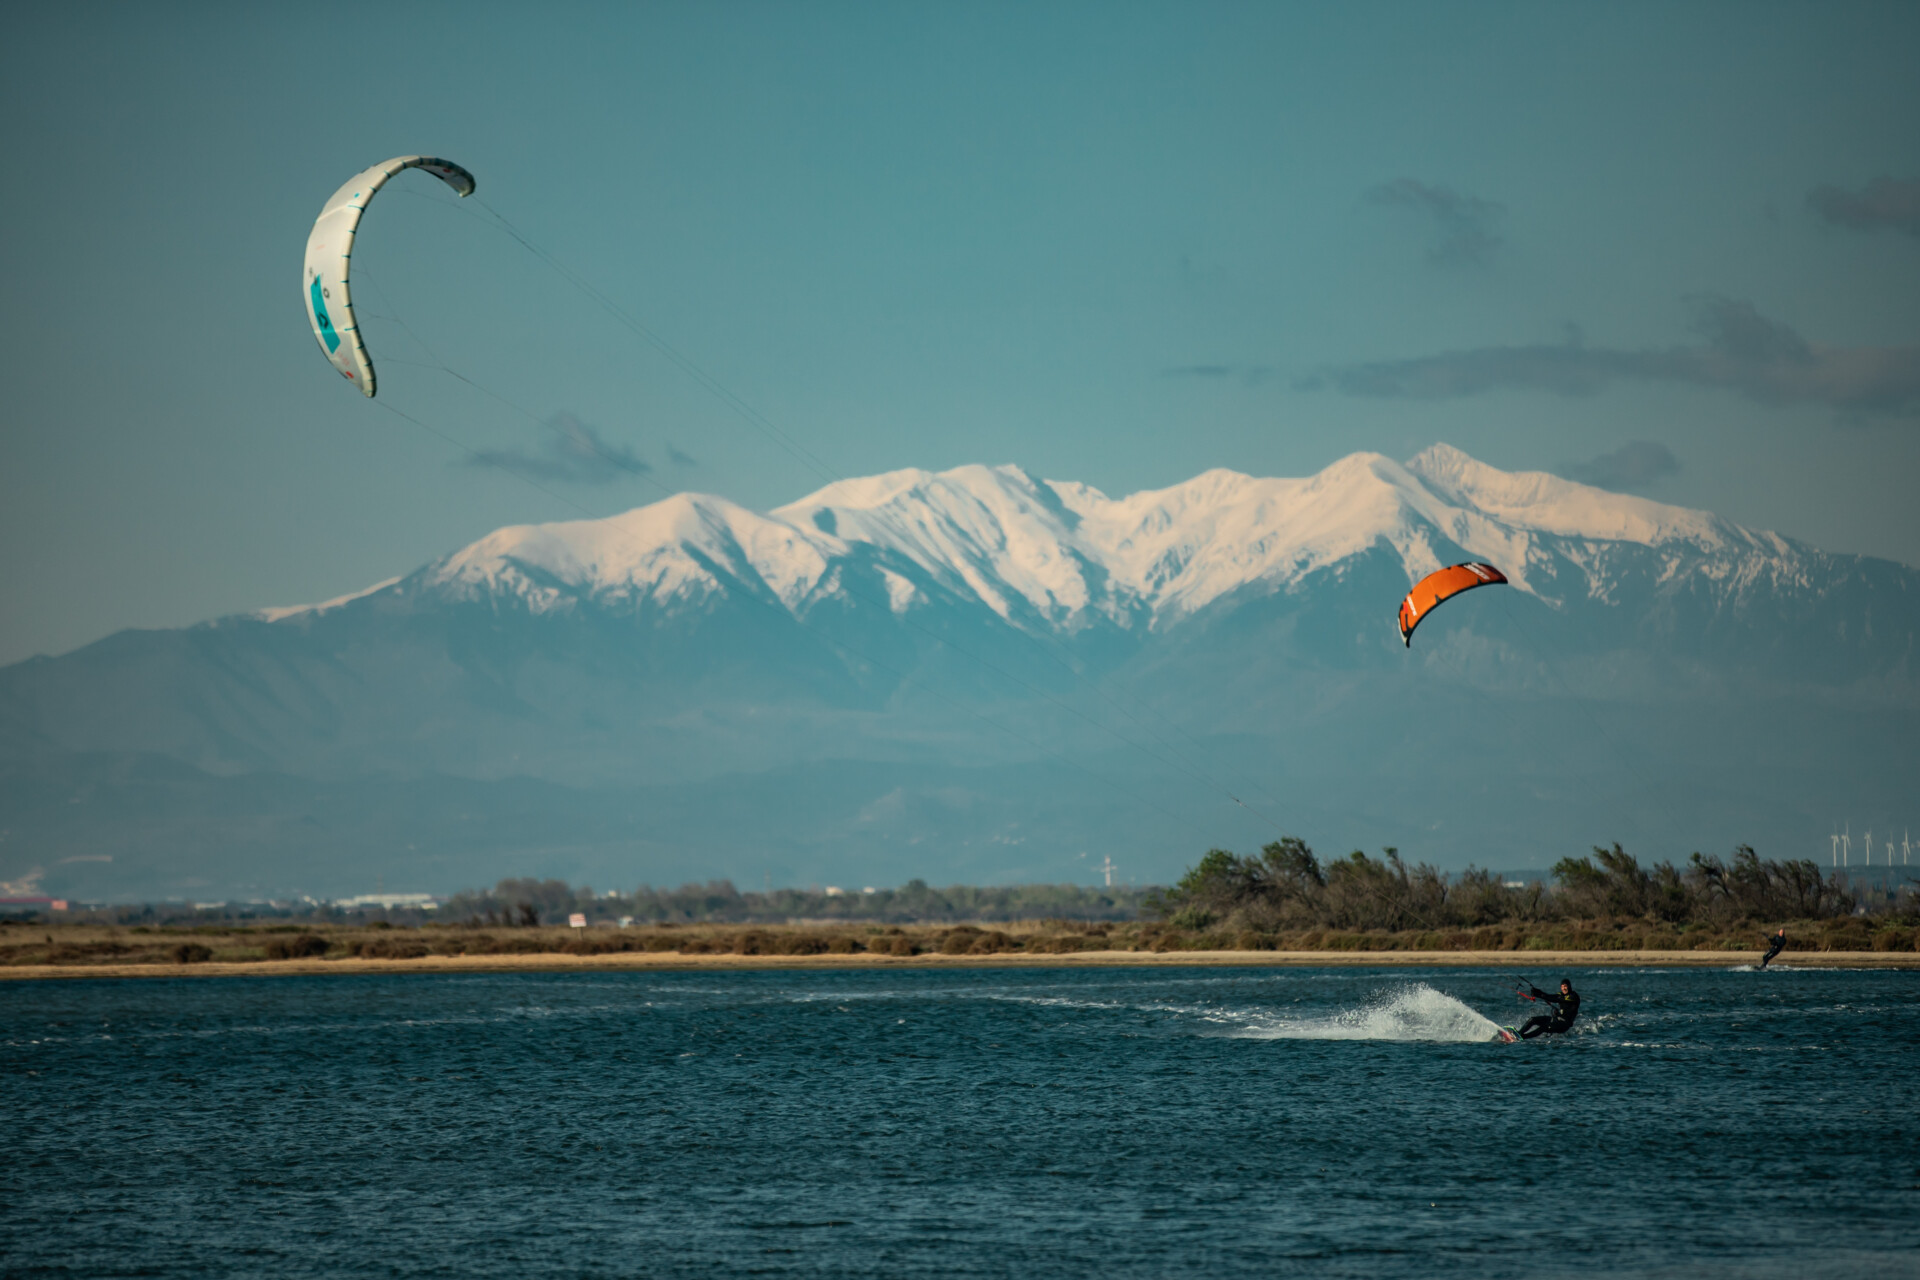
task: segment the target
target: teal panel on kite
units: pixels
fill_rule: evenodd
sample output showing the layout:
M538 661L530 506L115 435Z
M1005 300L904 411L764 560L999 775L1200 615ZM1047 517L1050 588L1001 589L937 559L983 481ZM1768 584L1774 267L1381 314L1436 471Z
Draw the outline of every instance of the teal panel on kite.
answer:
M304 296L314 335L329 363L370 398L376 394L375 372L354 315L349 282L352 253L362 215L374 195L395 175L414 167L436 176L463 198L475 191L475 179L466 169L448 160L423 156L406 156L394 158L354 175L326 202L312 229L306 248L303 277Z

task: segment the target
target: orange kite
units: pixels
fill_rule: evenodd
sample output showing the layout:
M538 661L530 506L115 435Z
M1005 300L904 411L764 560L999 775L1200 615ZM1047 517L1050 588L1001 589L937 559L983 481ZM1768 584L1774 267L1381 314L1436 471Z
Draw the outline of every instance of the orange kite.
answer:
M1398 613L1399 629L1408 648L1411 643L1411 635L1420 622L1438 605L1460 593L1481 586L1508 583L1508 579L1495 567L1487 564L1469 563L1450 566L1433 572L1416 584L1400 605Z

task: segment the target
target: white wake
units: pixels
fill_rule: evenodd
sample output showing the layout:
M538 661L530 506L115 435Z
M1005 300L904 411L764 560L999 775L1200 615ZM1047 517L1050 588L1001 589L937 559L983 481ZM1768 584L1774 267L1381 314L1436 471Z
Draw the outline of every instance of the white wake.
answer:
M1412 984L1385 993L1361 1007L1318 1018L1291 1019L1267 1017L1250 1023L1239 1033L1250 1038L1281 1039L1477 1042L1494 1040L1498 1030L1497 1025L1457 999L1423 984Z

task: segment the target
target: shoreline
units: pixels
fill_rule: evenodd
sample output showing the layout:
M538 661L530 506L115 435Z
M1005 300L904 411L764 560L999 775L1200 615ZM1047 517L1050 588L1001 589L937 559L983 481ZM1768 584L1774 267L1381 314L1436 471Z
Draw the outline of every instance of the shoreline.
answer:
M873 954L793 956L627 952L588 956L552 953L375 959L361 958L174 963L0 966L0 982L41 980L418 974L561 973L793 970L825 971L976 968L1015 969L1111 967L1592 968L1642 967L1710 969L1759 964L1759 951L1237 951L1185 951L1151 952L1113 950L1044 955L1023 954L886 956ZM1791 952L1772 967L1783 969L1833 969L1920 970L1920 952Z

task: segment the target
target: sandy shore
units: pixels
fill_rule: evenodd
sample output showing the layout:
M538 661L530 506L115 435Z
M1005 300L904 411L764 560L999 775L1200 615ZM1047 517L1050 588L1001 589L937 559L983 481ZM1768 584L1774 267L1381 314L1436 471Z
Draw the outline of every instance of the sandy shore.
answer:
M1576 970L1607 967L1722 968L1758 963L1758 951L1377 951L1182 951L1176 952L1084 951L1060 955L949 956L936 954L902 957L870 955L764 956L661 953L487 955L390 960L349 958L190 964L23 965L0 967L0 980L288 976L305 975L738 970L798 970L1217 966L1406 968L1491 967ZM1852 952L1793 952L1775 964L1783 968L1920 970L1920 953Z

